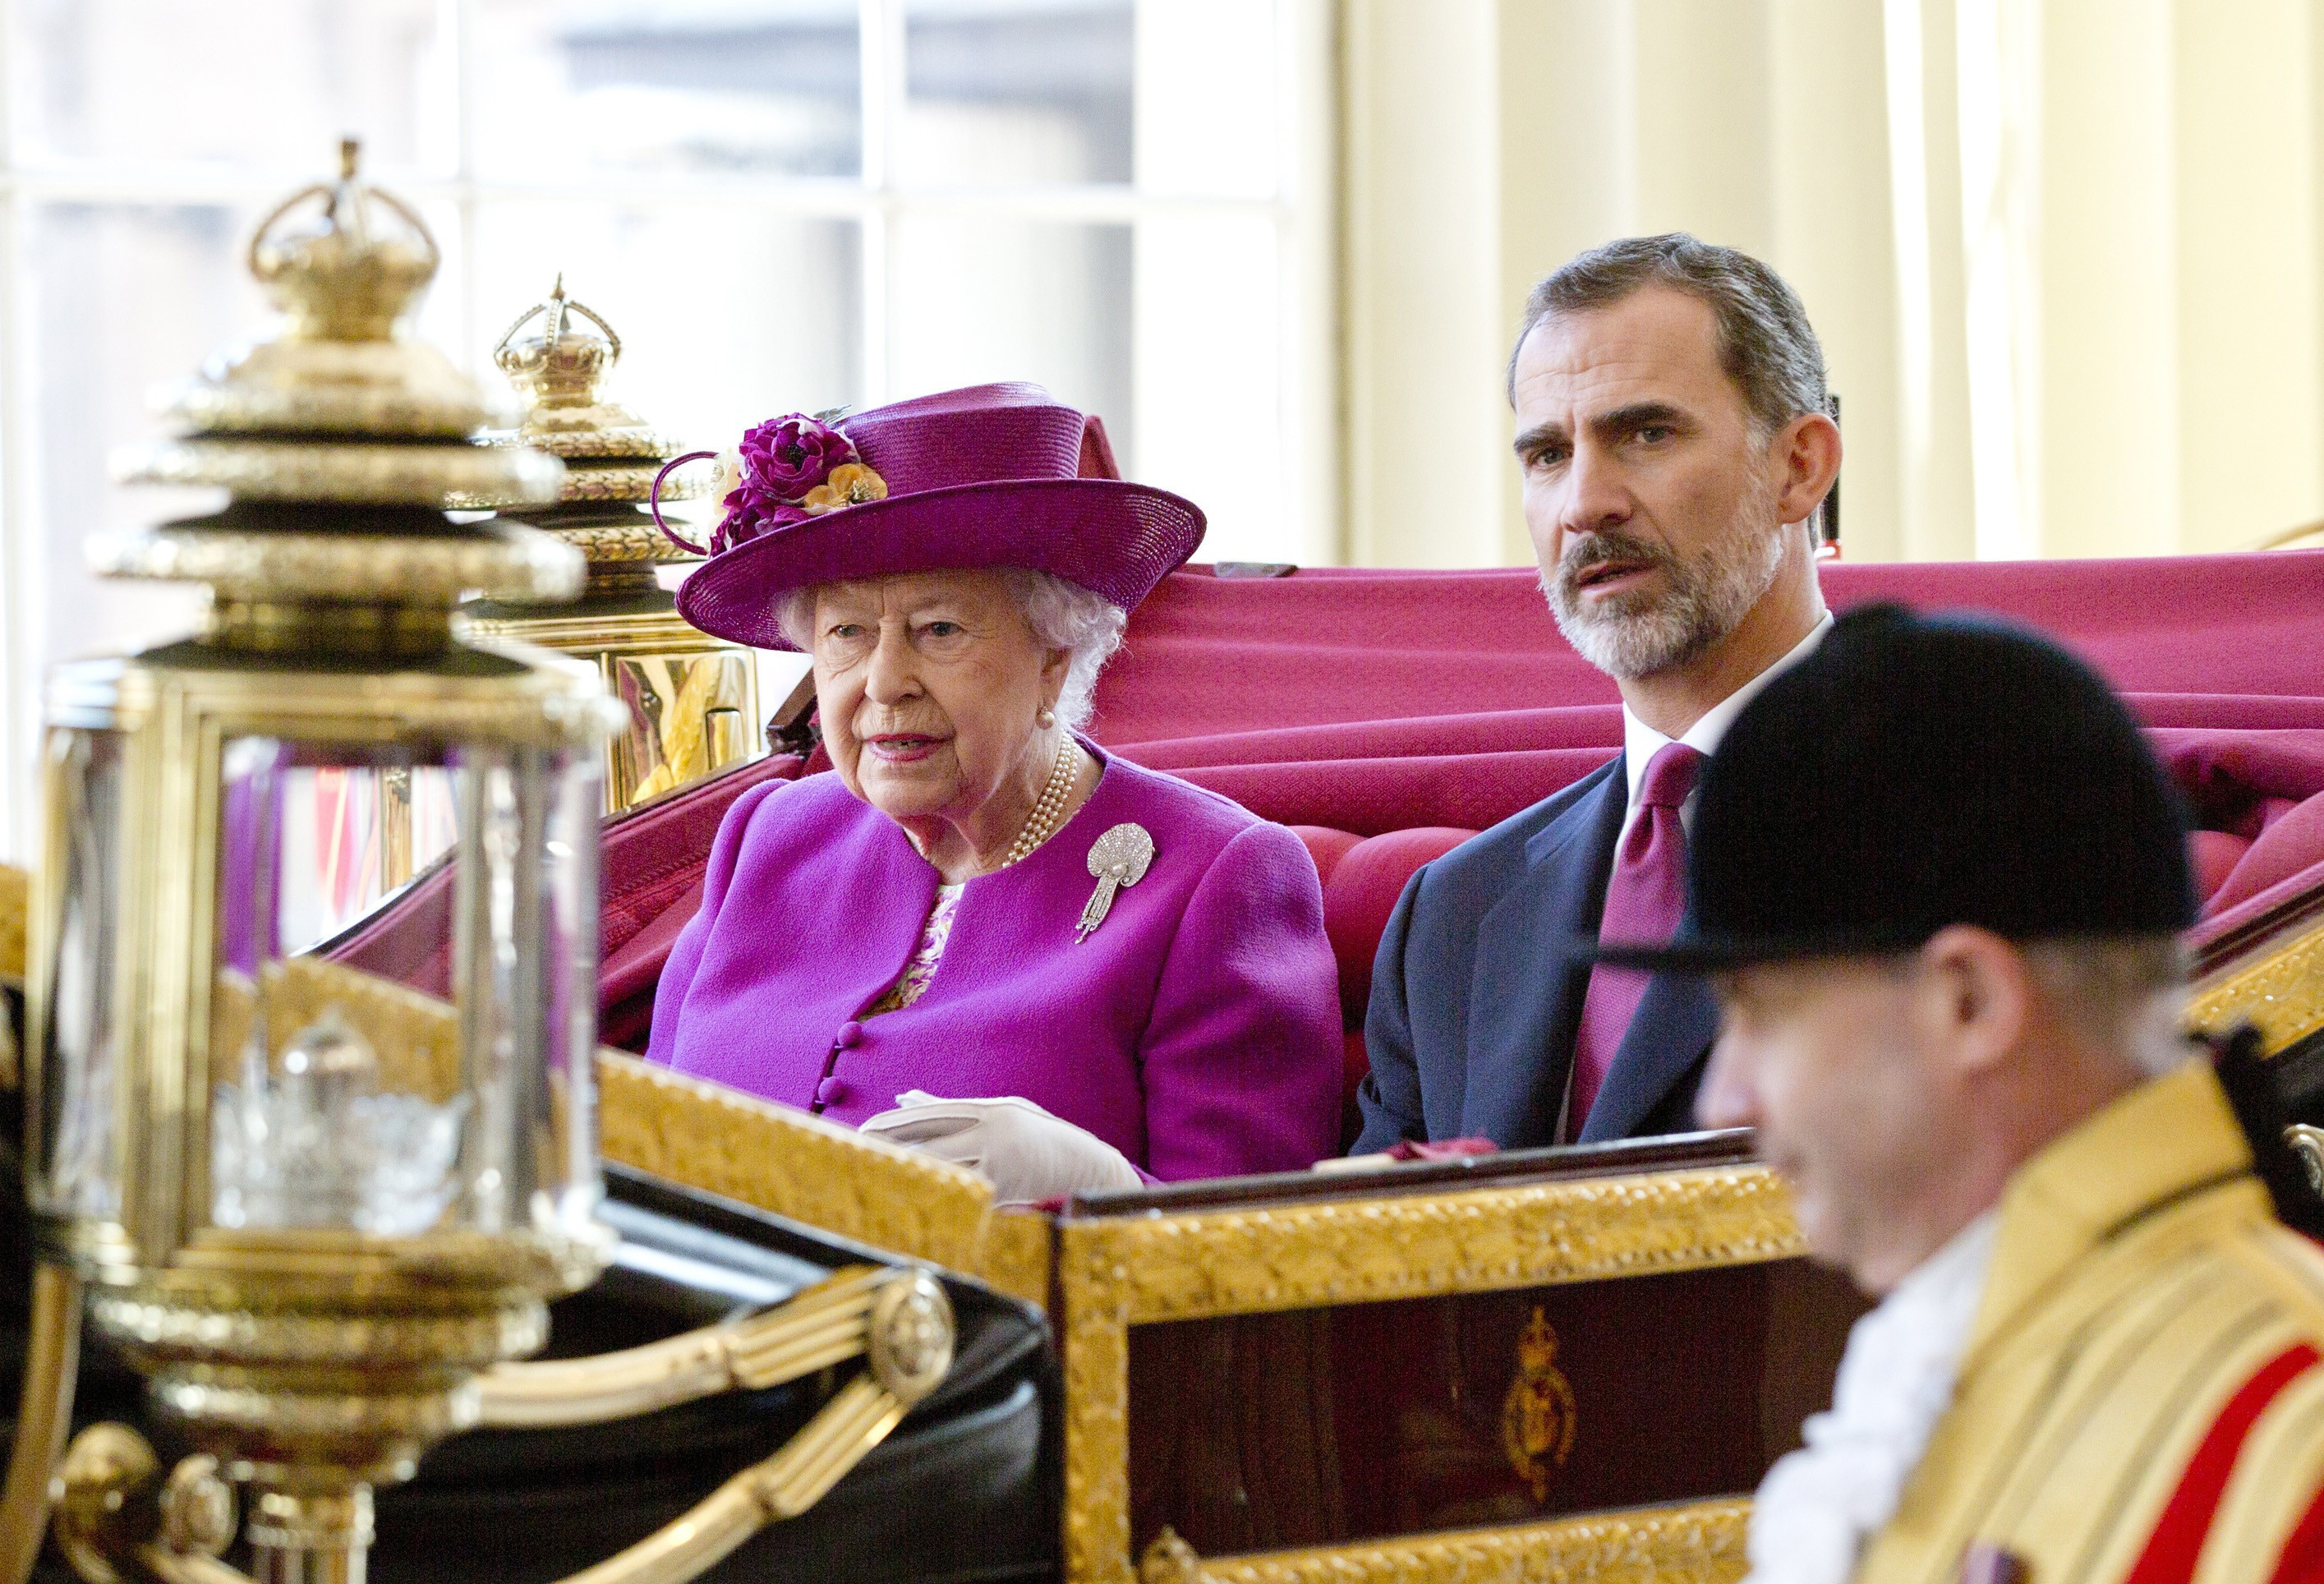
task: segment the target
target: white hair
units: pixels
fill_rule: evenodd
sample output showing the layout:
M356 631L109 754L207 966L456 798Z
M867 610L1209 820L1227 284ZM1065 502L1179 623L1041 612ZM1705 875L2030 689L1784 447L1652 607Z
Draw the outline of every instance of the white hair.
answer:
M1069 655L1066 677L1054 712L1068 730L1084 727L1093 713L1095 685L1102 668L1120 646L1127 614L1102 595L1047 572L1014 566L997 568L1037 643L1046 649L1065 649ZM787 640L802 651L812 652L814 613L821 585L791 589L777 598L776 619Z

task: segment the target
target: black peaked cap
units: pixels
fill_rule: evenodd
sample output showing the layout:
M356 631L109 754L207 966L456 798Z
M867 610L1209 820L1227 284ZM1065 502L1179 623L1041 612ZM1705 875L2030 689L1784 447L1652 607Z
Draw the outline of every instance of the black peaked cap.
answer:
M1605 941L1586 954L1611 964L1693 972L1773 959L1908 952L1951 924L1978 925L2016 942L2074 935L2168 935L2189 927L2195 916L2182 801L2120 699L2082 662L2052 642L2000 622L1969 614L1919 615L1900 605L1875 604L1842 615L1812 654L1768 685L1738 716L1703 770L1690 843L1691 909L1675 939L1663 949Z

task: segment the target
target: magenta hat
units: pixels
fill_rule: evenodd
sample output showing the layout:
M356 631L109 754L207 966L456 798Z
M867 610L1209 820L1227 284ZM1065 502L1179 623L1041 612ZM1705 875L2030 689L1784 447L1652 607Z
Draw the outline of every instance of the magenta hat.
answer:
M1019 566L1047 572L1096 593L1127 612L1193 554L1204 534L1204 514L1190 502L1165 491L1121 481L1100 420L1058 402L1038 384L1001 382L917 398L826 422L795 413L756 427L742 439L741 483L729 495L706 561L686 580L676 599L680 615L702 631L765 649L791 649L776 622L776 596L801 586L926 569Z

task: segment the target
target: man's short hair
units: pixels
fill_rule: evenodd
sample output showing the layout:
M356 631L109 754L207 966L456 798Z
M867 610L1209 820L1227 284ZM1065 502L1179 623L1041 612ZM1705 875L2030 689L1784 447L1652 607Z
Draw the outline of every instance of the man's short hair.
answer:
M1695 297L1712 309L1719 327L1720 364L1740 391L1756 426L1766 436L1803 413L1826 411L1826 371L1821 346L1798 296L1774 271L1747 253L1677 233L1617 240L1580 254L1538 282L1529 294L1508 373L1512 406L1517 352L1533 328L1547 315L1577 313L1611 307L1648 285L1664 285Z
M2176 935L2085 936L2055 937L2026 943L2021 947L2031 976L2057 1013L2093 1045L2113 1051L2149 1075L2158 1075L2185 1058L2190 1050L2183 1034L2184 993L2190 979L2190 953Z

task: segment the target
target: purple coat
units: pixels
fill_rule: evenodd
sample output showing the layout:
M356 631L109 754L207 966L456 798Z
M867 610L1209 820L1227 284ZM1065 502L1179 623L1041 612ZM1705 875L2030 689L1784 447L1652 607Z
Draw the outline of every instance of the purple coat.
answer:
M891 1108L899 1092L917 1087L947 1098L1021 1095L1111 1143L1151 1175L1168 1181L1300 1168L1337 1150L1342 1059L1337 983L1314 867L1296 836L1215 794L1102 755L1102 776L1087 803L1028 860L966 883L936 977L914 1004L865 1021L856 1017L894 982L913 953L940 879L898 827L827 773L748 790L725 815L707 863L702 907L678 939L657 990L649 1060L853 1125ZM1104 923L1079 945L1074 931L1093 886L1086 857L1100 833L1134 821L1153 835L1156 856L1142 880L1120 891Z

